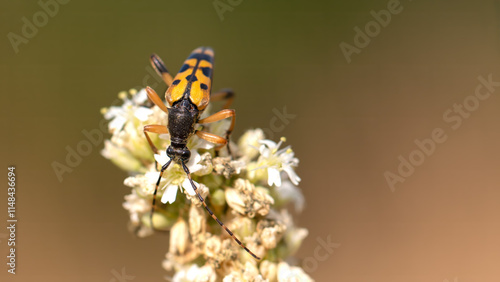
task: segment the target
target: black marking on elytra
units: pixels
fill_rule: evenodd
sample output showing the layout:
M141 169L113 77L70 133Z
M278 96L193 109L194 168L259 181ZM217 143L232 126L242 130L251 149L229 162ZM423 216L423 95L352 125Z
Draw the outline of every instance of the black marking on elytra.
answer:
M188 64L184 64L179 71L179 73L181 73L189 69L190 68L192 67Z
M181 80L177 79L173 81L172 84L173 86L174 84L174 86L179 84L181 82L179 81Z
M201 67L200 70L202 71L203 75L204 75L209 78L211 77L211 73L212 69L209 67Z
M204 83L201 83L200 86L203 90L208 90L208 86Z
M199 65L201 61L204 54L203 53L206 49L206 47L203 47L201 51L201 53L195 53L191 55L201 55L197 57L195 56L192 58L197 58L196 64L193 68L191 74L186 77L186 78L188 81L188 82L185 89L184 90L183 99L186 99L190 94L192 82L197 80L196 76L195 75L195 74L199 67ZM213 57L209 56L207 57L211 58ZM196 77L196 80L193 79L195 79Z
M207 54L200 54L199 59L200 60L204 60L208 62L212 63L213 59L213 57Z
M198 59L198 55L201 53L198 52L195 52L191 53L189 57L188 56L187 60L192 59Z
M186 76L186 79L191 82L197 81L198 80L196 76L196 75L191 74L191 75Z

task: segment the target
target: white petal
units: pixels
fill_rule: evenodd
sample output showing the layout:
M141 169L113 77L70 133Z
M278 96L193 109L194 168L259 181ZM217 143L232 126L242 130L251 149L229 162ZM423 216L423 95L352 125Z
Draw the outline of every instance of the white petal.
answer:
M266 159L270 157L271 152L266 146L262 145L261 145L258 150L259 150L260 155L265 158L266 158Z
M133 99L134 103L138 104L142 104L143 103L148 99L146 90L144 88L139 91L139 92L134 95L132 99Z
M192 196L196 195L196 193L191 185L191 184L188 178L186 177L182 184L182 186L188 194ZM197 183L194 181L193 181L195 185L199 184Z
M139 107L135 110L134 115L135 117L142 121L146 121L149 117L149 116L153 114L153 110L145 107Z
M286 147L281 149L276 152L276 155L280 155L283 154L286 156L282 156L286 159L290 159L293 158L294 152L292 151L289 153L287 153L287 150L291 148L291 146L286 146Z
M201 161L201 156L197 151L193 150L192 149L191 154L192 154L190 159L188 163L186 164L189 169L190 172L193 173L198 171L204 167L198 163Z
M109 130L121 130L126 122L128 120L124 117L120 116L116 116L108 125Z
M263 140L259 140L259 143L265 145L270 149L271 149L271 150L275 148L277 144L274 141L265 139Z
M188 161L187 165L190 166L197 164L201 161L201 155L196 151L191 151L191 156L189 162Z
M277 276L277 280L280 282L288 282L295 281L308 282L313 281L300 267L290 266L285 262L280 262L278 265Z
M172 203L175 201L178 188L178 186L176 185L168 185L165 191L162 196L161 201L163 203Z
M280 172L278 169L271 167L269 167L268 170L268 185L271 186L274 184L279 187L280 185L281 187L281 181Z
M199 149L206 149L206 150L210 149L214 147L214 144L211 143L207 141L200 138L199 139L201 140L197 141L196 148Z
M284 166L284 170L288 175L293 184L298 185L301 180L301 179L295 172L291 166Z
M113 118L117 116L121 116L124 114L124 110L121 107L113 106L111 107L110 107L104 115L105 119L109 119Z
M276 143L270 140L260 140L259 143L262 144L259 148L259 151L262 156L266 158L268 158L271 156L272 152L276 147Z
M102 151L101 149L101 153L105 158L110 159L113 157L113 150L115 150L115 147L113 143L109 140L104 140L104 147Z
M301 191L299 187L294 186L290 181L287 180L283 181L283 182L281 187L277 187L276 190L278 193L280 198L287 200L291 200L294 204L296 212L300 212L304 209L305 200Z
M189 281L195 281L196 278L199 270L199 267L195 264L193 264L188 271L186 277Z
M165 151L161 151L160 154L155 154L154 157L156 161L162 165L166 164L169 160L169 157L167 156Z
M159 176L159 172L157 171L149 171L144 174L146 175L144 175L151 185L156 183Z

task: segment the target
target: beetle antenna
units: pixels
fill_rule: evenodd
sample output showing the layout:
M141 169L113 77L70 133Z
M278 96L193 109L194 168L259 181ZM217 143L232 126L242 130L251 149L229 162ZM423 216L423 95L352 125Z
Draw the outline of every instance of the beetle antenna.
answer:
M221 227L225 229L225 230L239 245L241 247L256 259L261 260L262 259L257 256L245 246L242 243L233 233L230 229L225 226L225 224L220 221L209 208L206 203L204 199L199 193L196 186L193 181L190 174L189 170L185 164L181 160L181 164L183 168L186 173L189 180L194 190L200 201L208 212L212 217Z

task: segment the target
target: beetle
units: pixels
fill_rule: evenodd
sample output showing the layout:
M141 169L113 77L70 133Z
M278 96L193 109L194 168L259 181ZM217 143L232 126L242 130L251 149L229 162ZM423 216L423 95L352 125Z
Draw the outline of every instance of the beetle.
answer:
M199 192L191 177L190 171L186 165L190 158L191 153L186 145L190 136L195 135L216 145L216 152L227 145L229 153L229 138L235 123L235 111L228 108L234 98L234 94L230 89L211 94L212 77L214 60L214 51L209 47L200 47L195 49L185 61L175 78L171 76L160 57L155 54L151 55L150 60L152 66L161 77L168 87L165 94L166 106L153 88L147 87L146 91L149 99L168 115L168 125L146 125L143 130L149 144L154 153L159 153L157 149L147 133L169 134L171 143L166 150L169 161L161 167L159 177L154 190L151 214L151 223L153 227L152 218L155 208L155 204L158 187L164 172L172 162L179 164L185 172L198 198L213 219L245 250L256 259L261 259L247 248L212 212ZM206 124L222 120L231 117L231 123L224 137L200 130L195 130L195 124ZM201 114L211 101L224 100L228 100L222 110L205 118L200 119Z

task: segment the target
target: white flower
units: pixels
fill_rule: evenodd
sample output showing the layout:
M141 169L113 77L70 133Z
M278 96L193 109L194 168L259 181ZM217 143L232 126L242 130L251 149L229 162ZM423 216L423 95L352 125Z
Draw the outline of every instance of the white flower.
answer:
M270 140L261 140L258 142L262 145L259 148L260 155L257 164L257 169L262 169L267 168L268 180L268 185L270 186L275 185L279 187L282 183L281 176L282 171L286 172L293 184L298 185L301 179L295 172L293 168L297 166L300 161L294 157L294 153L289 146L279 150L279 146L286 140L283 136L278 144Z
M149 171L144 174L140 174L133 176L128 177L124 180L124 184L129 187L135 188L135 192L136 191L142 196L153 195L154 191L158 177L159 177L158 172L154 171Z
M172 227L170 231L170 238L169 253L176 255L178 254L183 256L186 252L190 243L189 240L189 235L187 222L183 218L179 218L175 224Z
M283 200L287 201L291 201L294 203L295 211L300 212L303 210L305 202L304 197L300 189L287 180L281 183L283 184L280 186L276 187L275 191L277 192L280 199Z
M124 148L117 145L109 140L104 140L104 148L105 149L101 150L101 155L110 160L116 165L122 169L126 171L132 171L139 172L143 171L142 163L133 156L129 151Z
M147 99L147 95L144 89L138 92L132 89L128 93L124 91L120 92L119 96L123 101L123 105L119 106L113 106L109 108L103 108L102 112L105 118L111 120L108 125L110 132L113 134L109 144L105 144L105 148L102 153L106 157L110 159L114 162L121 168L128 171L141 172L146 170L145 164L150 163L153 159L153 155L150 147L144 135L143 128L145 124L159 124L164 125L167 120L165 113L161 112L157 107L151 109L142 106ZM151 141L158 147L164 147L164 142L159 142L157 134L150 134Z
M172 203L176 200L177 190L182 188L188 194L192 196L196 195L196 194L186 174L180 165L174 164L176 163L171 163L168 169L164 172L163 177L165 179L166 185L161 188L165 190L161 199L161 203ZM186 165L191 173L196 172L204 168L199 162L201 161L201 157L196 150L191 150L191 157L189 161ZM162 165L169 161L169 157L167 155L165 151L161 151L160 154L155 154L154 156L157 162ZM199 184L197 182L193 181L198 188Z
M130 214L130 219L132 223L132 224L137 225L136 226L140 224L140 221L142 214L149 212L151 209L151 201L143 198L139 197L135 190L133 190L131 194L125 196L125 201L123 204L124 209L128 210Z
M256 282L264 282L269 280L264 279L256 267L256 266L249 262L246 262L243 269L239 271L234 271L224 277L223 282L251 282L249 281Z
M188 268L186 267L177 272L174 276L172 282L190 282L194 281L199 282L214 282L216 279L216 274L212 267L206 265L202 267L198 267L195 263Z
M176 272L174 276L172 281L175 282L185 282L194 281L197 276L199 271L199 268L195 263L188 268L184 268Z
M142 125L136 125L131 122L127 122L124 126L121 131L114 132L111 141L115 144L120 147L128 150L135 157L140 160L145 160L152 161L152 151L143 132ZM151 140L155 140L153 135Z
M104 116L107 120L111 119L108 125L110 132L120 131L126 123L136 118L141 121L146 121L153 112L153 110L149 108L141 106L147 99L147 94L145 89L141 89L138 93L133 89L128 92L132 95L132 99L129 99L124 91L119 93L119 98L123 99L124 103L120 106L113 106L105 111Z
M307 237L309 233L307 229L303 228L294 227L287 231L285 235L285 241L287 244L289 253L293 255L294 254L296 253L302 244L303 240Z
M231 120L231 118L228 118L223 120L212 123L209 124L209 130L206 130L213 134L220 136L225 137L227 131L230 126Z
M286 210L282 210L278 213L277 211L272 210L269 214L268 218L280 222L286 226L286 231L284 235L284 239L288 248L289 254L293 254L297 251L308 234L308 230L304 228L300 228L294 225L292 217L290 213Z
M271 220L264 220L260 221L257 225L256 229L261 239L263 246L267 249L274 249L280 241L287 230L287 226L283 222Z
M205 265L199 269L199 274L196 281L201 281L212 282L216 281L217 276L215 270L209 265Z
M269 260L265 260L260 263L259 269L264 279L267 279L267 281L276 281L277 277L277 263L271 262Z
M289 265L285 262L280 262L278 265L278 272L277 274L278 282L305 282L314 281L299 267L291 266Z
M250 160L256 157L259 153L259 142L264 139L264 133L262 129L255 129L253 130L249 130L243 134L243 135L238 141L238 146L240 151L244 158Z
M249 180L240 178L235 181L234 188L228 188L225 190L226 202L233 210L240 214L253 218L257 214L264 216L268 214L271 206L274 202L274 199L266 193L267 189L255 187Z

